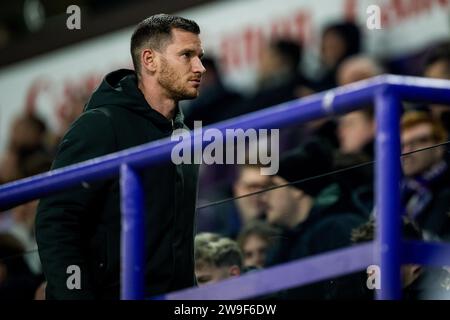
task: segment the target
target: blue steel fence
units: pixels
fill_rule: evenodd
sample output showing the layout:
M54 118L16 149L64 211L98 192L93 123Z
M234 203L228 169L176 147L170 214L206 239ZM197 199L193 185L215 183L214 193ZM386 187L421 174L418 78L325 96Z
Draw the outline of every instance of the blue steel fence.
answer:
M404 263L416 263L424 265L450 265L450 245L440 243L408 242L401 241L400 194L400 146L399 123L401 101L407 101L450 104L450 81L388 75L377 77L299 99L212 125L224 134L226 129L270 128L280 128L361 109L371 103L375 103L377 128L376 137L376 190L377 230L375 240L371 243L333 251L328 253L302 259L199 288L191 288L157 297L157 299L245 299L361 270L372 264L377 264L380 268L381 288L378 292L377 299L401 299L400 265ZM122 221L121 228L121 299L144 299L144 267L145 255L143 241L145 235L143 198L145 194L140 179L139 170L170 159L171 150L177 142L167 138L107 155L0 186L0 210L70 188L77 185L120 176ZM191 141L183 140L187 145L204 144L199 132L195 131L190 134Z

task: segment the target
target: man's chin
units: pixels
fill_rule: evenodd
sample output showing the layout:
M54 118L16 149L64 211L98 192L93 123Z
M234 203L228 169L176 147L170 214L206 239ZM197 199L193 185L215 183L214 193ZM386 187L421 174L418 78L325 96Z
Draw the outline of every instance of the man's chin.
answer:
M198 91L194 92L186 92L183 94L181 99L179 100L190 100L194 99L198 97L199 93Z

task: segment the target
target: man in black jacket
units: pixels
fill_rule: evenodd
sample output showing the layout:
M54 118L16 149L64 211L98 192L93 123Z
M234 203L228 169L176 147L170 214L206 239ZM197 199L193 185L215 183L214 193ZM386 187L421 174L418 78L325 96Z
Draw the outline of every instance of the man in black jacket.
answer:
M61 142L53 167L55 169L159 139L170 136L175 128L185 128L182 115L178 107L178 100L197 98L201 76L205 71L200 59L203 54L197 23L183 18L161 14L147 18L138 25L131 38L131 53L135 70L119 70L108 74L90 99L83 113L72 125ZM112 179L73 188L66 192L41 199L36 220L36 235L44 272L48 283L46 291L47 299L118 299L120 290L120 200L119 179ZM146 226L145 295L150 296L195 285L193 246L195 209L198 169L196 165L165 163L141 172L145 190ZM71 289L67 288L68 269L72 265L79 266L81 274L81 289Z

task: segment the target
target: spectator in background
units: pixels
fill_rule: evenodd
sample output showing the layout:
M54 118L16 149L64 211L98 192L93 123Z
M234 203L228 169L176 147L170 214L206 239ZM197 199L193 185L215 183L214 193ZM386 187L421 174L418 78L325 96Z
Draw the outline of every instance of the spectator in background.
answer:
M230 238L235 239L242 228L250 222L256 219L265 219L266 212L265 203L262 199L262 194L247 196L248 194L260 191L268 187L270 180L269 176L261 175L260 170L261 166L257 164L245 164L237 166L237 176L232 187L232 194L233 198L242 197L231 202L206 208L198 211L198 223L197 228L199 232L214 232Z
M301 44L297 41L289 39L273 39L266 42L260 52L260 58L257 71L257 91L245 103L245 113L253 112L259 110L306 96L313 93L309 83L303 75L300 68L303 54L303 49ZM280 129L280 150L287 150L297 146L305 135L298 126L293 126Z
M317 80L313 88L316 91L321 91L336 87L337 85L336 73L343 60L352 55L358 54L361 49L361 37L359 27L350 22L343 22L329 25L325 28L322 34L321 45L321 56L320 56L323 68L323 76Z
M193 101L185 102L186 106L182 109L186 115L185 122L189 128L193 129L194 125L194 121L202 121L203 126L209 125L235 116L241 113L239 105L242 99L241 95L225 86L222 79L219 68L213 57L202 57L202 63L207 71L202 79L201 86L202 91L199 97Z
M401 266L401 282L403 290L403 300L449 299L448 284L450 281L450 274L445 268L425 267L415 264L405 264ZM342 277L333 283L330 287L333 297L340 299L353 299L374 300L374 290L369 290L367 286L367 273L364 271ZM368 222L356 228L352 232L352 242L356 244L366 242L373 241L375 233L375 220L371 218ZM422 240L422 235L421 231L412 221L407 218L403 218L402 225L402 234L404 240Z
M265 203L262 199L260 194L243 197L248 194L258 192L268 187L270 181L270 177L266 175L262 175L260 171L262 166L258 165L246 164L238 166L238 176L233 186L233 193L235 198L240 198L235 200L235 204L238 211L241 226L247 224L251 221L257 219L265 219L266 211Z
M232 277L239 276L242 272L243 267L242 254L236 242L228 238L223 237L217 238L216 236L209 234L198 234L195 239L194 243L195 261L195 273L198 285L201 286L210 283L214 283Z
M371 106L357 111L354 111L339 117L337 130L340 148L339 151L343 154L353 154L364 153L371 158L373 157L374 153L375 123L374 114L374 110Z
M16 180L21 178L20 174L19 165L19 155L11 150L6 150L2 156L0 162L0 184L2 184Z
M300 45L293 41L285 39L279 39L268 42L263 50L261 50L258 71L258 88L261 90L275 88L295 81L299 74L298 70L302 55L302 49Z
M5 183L25 177L21 169L22 164L29 155L39 152L44 153L46 152L46 147L44 142L47 131L45 123L35 115L26 113L15 119L11 127L8 148L2 158L0 164L0 183Z
M35 227L34 222L37 208L38 200L34 200L27 203L22 204L14 208L7 212L0 213L2 216L2 221L0 221L0 233L6 233L14 236L25 250L30 252L24 257L25 261L32 272L37 275L41 274L41 264L37 250L37 246L35 236ZM50 170L52 160L48 154L37 151L33 154L29 155L23 162L21 168L22 176L27 177L39 174Z
M56 112L58 119L58 127L56 133L50 137L51 141L50 142L52 148L56 150L64 135L69 129L71 125L82 113L91 95L96 87L100 85L102 79L93 77L85 81L67 86L65 90L65 95L62 103L57 106Z
M375 124L373 106L368 106L366 108L348 113L340 117L338 123L338 132L340 152L344 154L353 154L363 152L373 158L373 142L375 134ZM354 56L346 59L342 62L337 71L337 78L339 86L350 84L362 80L377 76L383 73L383 69L377 62L370 58L365 56Z
M34 114L25 114L15 119L12 125L10 136L10 143L9 148L14 152L18 154L20 158L22 158L34 152L38 151L45 150L44 141L47 130L45 123Z
M366 223L356 228L352 232L352 242L356 243L360 243L364 242L373 241L375 236L375 220L372 218ZM401 273L402 287L407 288L411 286L420 276L422 272L421 266L416 264L406 264L401 266ZM407 218L403 218L402 225L402 234L404 239L411 240L422 240L422 236L421 232L415 224ZM366 282L364 280L364 285Z
M421 228L427 238L438 238L450 241L450 218L448 214L450 210L450 172L447 163L444 158L445 148L440 146L407 155L402 158L402 166L404 175L403 188L403 198L407 216ZM401 120L401 133L402 153L408 153L444 142L448 134L440 123L424 111L411 111L405 113Z
M354 55L343 60L339 67L337 71L337 80L339 86L350 84L359 81L371 78L382 74L384 71L383 67L375 60L369 56L361 55Z
M246 225L240 233L237 241L238 243L244 258L244 266L248 268L252 267L263 268L266 263L266 255L271 246L275 241L278 235L278 230L265 222L256 220Z
M376 127L374 115L374 108L370 105L362 109L348 113L338 118L337 133L339 141L339 149L334 156L335 160L335 169L339 170L373 160L374 154L374 143ZM373 165L367 165L337 174L336 179L344 186L351 190L355 203L369 216L373 208ZM369 57L360 55L356 55L345 59L340 65L337 71L338 86L347 85L359 81L374 77L383 73L383 69L376 61Z
M352 57L358 53L360 45L359 32L358 28L354 25L350 23L332 25L325 29L322 40L322 61L325 72L324 77L307 84L316 91L321 91L336 87L338 85L343 85L371 77L381 73L379 66L373 61L368 58L362 56ZM337 126L335 119L325 118L306 123L302 137L308 136L319 137L328 143L334 148L339 148L346 153L353 153L367 143L372 140L374 130L373 119L373 112L367 111L359 111L342 117ZM305 95L298 92L297 97L302 97ZM368 126L360 129L360 124Z
M450 80L450 42L445 42L432 49L426 59L423 74L424 77L442 79ZM450 105L445 105L433 104L429 106L434 118L441 121L447 131L450 132Z
M35 292L38 287L43 280L43 276L35 276L30 270L24 259L25 250L19 241L14 236L7 234L0 234L0 300L32 300Z
M256 94L248 100L245 112L251 112L295 99L300 88L309 86L305 79L299 71L299 66L302 56L302 47L296 42L282 39L269 42L261 51L260 62L258 68L258 88Z
M328 172L331 168L331 152L322 144L310 142L302 147L284 154L280 161L280 168L276 176L272 177L273 185L281 188L267 192L266 200L268 204L267 215L268 222L283 228L283 233L268 256L268 266L286 262L342 247L349 245L351 230L365 221L365 216L359 214L358 210L352 206L351 199L329 176L284 186L289 182L293 182ZM286 298L311 299L321 299L326 297L327 293L324 288L324 281L319 283L288 292Z

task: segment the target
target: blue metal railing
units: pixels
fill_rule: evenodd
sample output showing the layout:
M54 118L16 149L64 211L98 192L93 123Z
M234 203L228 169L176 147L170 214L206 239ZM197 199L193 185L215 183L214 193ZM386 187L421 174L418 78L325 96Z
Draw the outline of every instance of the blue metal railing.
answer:
M434 263L449 260L444 258L438 259L436 255L450 252L450 246L439 244L405 244L400 241L400 203L399 197L400 163L399 118L401 100L422 101L433 103L450 103L450 81L388 75L384 75L275 106L267 109L211 125L225 134L225 129L270 128L279 128L356 110L375 102L377 127L376 160L376 204L378 215L377 235L372 246L352 248L342 254L332 252L313 258L324 259L336 262L335 270L326 272L322 276L312 272L313 276L297 279L298 284L306 283L310 280L317 281L333 275L343 274L354 271L355 265L365 266L370 262L362 248L375 252L372 260L380 266L381 286L378 299L398 299L400 295L400 264L412 260L402 254L406 252L425 265L430 258ZM121 182L122 235L121 242L122 257L121 294L122 299L144 299L143 277L144 252L143 247L144 230L141 222L144 216L142 201L144 196L138 170L165 161L169 161L172 147L179 142L167 138L146 144L10 183L0 186L0 210L53 193L59 192L79 184L120 176ZM199 297L198 293L209 293L206 297L216 296L221 284L224 288L231 283L237 283L243 288L252 287L261 289L244 295L239 292L228 294L228 298L244 298L283 289L273 285L283 273L277 271L279 266L260 272L261 277L256 281L257 273L226 281L220 284L169 294L160 298L186 298ZM196 147L204 142L199 132L195 131L191 133L191 141L185 140L181 142ZM308 267L308 260L295 262L295 268ZM355 263L337 263L346 258ZM266 283L265 290L257 283ZM426 250L433 252L433 256L427 255ZM420 252L411 251L412 246ZM230 288L238 289L233 284Z

